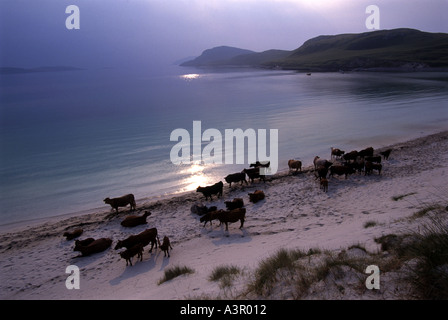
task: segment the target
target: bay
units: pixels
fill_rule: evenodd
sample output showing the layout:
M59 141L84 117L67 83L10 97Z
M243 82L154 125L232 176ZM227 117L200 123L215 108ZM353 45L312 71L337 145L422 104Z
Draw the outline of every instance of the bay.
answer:
M330 147L338 147L347 151L372 146L377 147L446 129L447 123L448 73L314 73L310 75L291 71L240 69L216 70L194 69L171 66L164 71L103 69L29 74L2 75L0 80L0 224L4 224L96 209L110 210L102 201L105 197L114 197L134 192L138 204L141 200L195 190L197 186L211 184L224 179L227 174L240 171L250 164L173 165L170 158L171 148L177 143L169 140L171 132L179 127L193 133L193 121L201 121L202 131L213 127L224 134L226 129L278 129L279 170L287 170L287 159L300 159L306 165L310 165L314 156L330 157Z

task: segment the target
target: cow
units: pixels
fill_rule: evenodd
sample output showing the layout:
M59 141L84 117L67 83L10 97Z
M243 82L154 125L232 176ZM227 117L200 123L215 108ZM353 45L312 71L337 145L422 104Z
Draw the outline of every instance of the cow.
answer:
M75 246L74 251L79 251L78 248L81 247L86 246L96 240L93 238L85 238L87 239L79 240L75 240Z
M294 160L292 159L288 161L288 164L289 170L294 169L295 169L295 172L301 171L302 167L302 162L298 160Z
M389 157L392 150L393 149L388 149L379 153L381 154L379 155L383 155L384 159L384 160L388 160Z
M242 198L235 198L231 201L225 201L226 208L229 210L231 210L244 207L244 202Z
M126 266L128 266L128 261L130 265L131 266L132 266L132 262L131 260L136 254L138 259L140 256L140 261L142 261L143 257L143 245L140 243L138 243L136 244L130 248L124 251L119 253L121 257L122 258L126 260Z
M257 190L253 193L249 193L250 202L257 203L259 201L263 200L265 197L265 195L263 191L261 190Z
M231 187L232 182L237 183L237 182L241 182L242 185L245 181L247 185L248 183L246 179L246 174L243 172L239 172L237 173L230 174L225 177L225 180L228 184L229 182L229 187Z
M206 226L207 222L210 222L211 227L212 225L212 221L218 219L218 215L225 210L219 209L221 210L212 211L208 212L200 218L200 221L201 223L204 222L204 227Z
M375 163L381 163L382 157L380 156L366 156L365 159L365 161L369 161Z
M347 179L348 174L351 174L355 172L354 169L348 166L336 165L330 167L330 172L329 176L333 177L335 175L333 174L340 175L345 175L345 179Z
M343 160L347 161L347 162L351 160L356 160L358 156L358 151L354 150L350 152L345 154L342 156Z
M87 245L83 246L79 244L79 241L76 245L75 243L75 247L74 251L80 251L82 256L86 256L104 251L111 246L112 242L112 240L108 238L101 238L91 242Z
M331 158L336 158L336 159L341 157L341 156L345 154L345 151L341 150L340 149L331 147Z
M317 169L319 166L323 166L327 168L328 169L333 163L325 159L321 159L319 156L315 156L314 160L313 161L314 166L317 171Z
M130 205L130 211L136 210L136 204L135 199L133 194L128 194L126 195L121 197L115 198L105 198L103 201L106 203L104 204L108 204L113 208L111 209L115 209L118 214L118 208L121 207L126 207L129 203Z
M245 219L246 209L244 208L240 208L229 211L221 211L218 215L218 220L226 225L226 231L228 231L228 223L232 223L237 222L239 219L241 223L239 228L241 229L243 227Z
M251 167L264 167L266 168L270 166L270 161L264 162L256 161L255 163L251 163L250 166Z
M378 163L375 163L368 161L365 164L365 175L369 175L374 171L372 170L377 170L379 175L381 175L382 165Z
M322 180L322 179L326 179L328 172L328 168L327 168L324 166L318 166L316 170L317 173L316 178Z
M136 215L132 215L125 217L125 218L121 223L122 226L127 227L134 227L138 225L145 224L147 223L146 218L151 215L151 212L146 210L144 214L140 216Z
M139 243L140 243L144 246L143 247L151 243L151 247L149 251L151 253L154 246L154 244L156 249L157 247L157 243L158 239L157 230L156 228L149 228L151 229L147 229L140 233L136 235L132 235L127 238L123 240L119 240L117 244L114 249L117 250L124 247L128 249Z
M80 236L83 232L83 229L81 228L77 228L70 232L68 232L68 231L63 234L64 238L65 236L67 240L71 240L76 238Z
M368 156L373 156L374 152L374 151L373 147L369 147L367 148L362 150L358 152L358 156L362 157L363 158L367 157Z
M190 209L191 212L200 215L202 215L208 212L208 207L203 204L198 204L196 203L192 205Z
M222 181L218 182L211 186L201 187L202 186L197 187L197 188L196 192L200 192L205 196L206 200L207 200L209 196L211 201L212 199L212 195L217 193L218 199L221 195L222 197L223 185Z
M265 183L265 175L261 174L260 173L260 167L255 167L257 168L243 169L242 173L243 172L248 175L249 178L252 184L254 181L254 179L259 178L259 179L264 181Z

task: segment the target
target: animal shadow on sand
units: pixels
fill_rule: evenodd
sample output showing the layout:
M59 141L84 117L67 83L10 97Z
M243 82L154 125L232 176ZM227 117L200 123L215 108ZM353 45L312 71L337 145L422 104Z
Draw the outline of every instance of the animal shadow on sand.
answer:
M110 247L104 251L93 254L86 256L82 256L80 252L74 251L73 252L77 255L71 258L71 263L76 265L79 267L84 267L94 263L98 261L104 260L104 257L108 255L110 251Z
M230 226L229 227L229 231L225 231L223 226L221 231L214 234L217 236L214 236L210 237L214 240L210 241L216 246L245 243L252 241L252 238L246 228L238 229L236 229L240 232L236 232L236 230L232 230Z
M148 272L154 268L155 268L158 254L150 254L150 256L145 258L145 252L143 255L143 261L141 261L135 257L132 259L133 265L131 266L126 266L124 259L120 259L120 261L123 265L123 273L115 278L108 282L112 285L117 285L121 283L121 281L129 279L144 273Z
M170 257L166 256L167 257L163 256L162 253L163 255L163 251L158 251L156 256L156 260L158 259L159 255L162 255L161 257L162 259L162 263L159 270L160 271L164 270L166 266L167 267L168 266L170 261Z

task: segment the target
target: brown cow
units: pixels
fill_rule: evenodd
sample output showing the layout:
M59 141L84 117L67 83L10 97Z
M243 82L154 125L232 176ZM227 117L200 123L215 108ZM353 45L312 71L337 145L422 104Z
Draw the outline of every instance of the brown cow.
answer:
M233 223L238 221L239 219L241 223L240 228L240 229L243 227L245 219L246 209L244 208L240 208L229 211L224 211L220 212L218 216L218 220L222 223L225 223L226 227L226 231L228 231L228 223Z
M288 164L289 170L294 169L296 169L295 172L301 171L302 166L302 162L298 160L294 160L292 159L288 161Z
M200 218L200 222L206 222L204 223L204 227L206 226L207 222L210 222L211 227L212 225L212 221L218 219L218 215L222 212L224 212L224 210L220 209L221 210L212 211L208 212Z
M227 209L230 210L238 208L240 208L244 207L244 202L242 198L235 198L231 201L226 201L224 202L226 206Z
M130 215L126 217L125 218L121 223L122 226L127 227L134 227L138 225L145 224L147 223L146 218L151 215L151 212L146 210L144 214L140 216L136 215Z
M65 236L67 240L71 240L78 237L83 233L83 229L82 228L78 228L70 232L68 232L68 231L63 234L64 238Z
M112 240L108 238L102 238L95 240L89 244L85 246L78 245L80 244L75 245L75 251L80 251L82 255L82 256L86 256L104 251L111 246L112 242Z
M120 253L121 258L125 259L126 261L126 266L128 266L128 261L131 267L132 266L132 262L131 260L136 254L138 259L140 256L140 261L142 261L143 253L143 246L141 243L137 243L132 247Z
M250 202L257 203L259 201L263 200L265 197L265 195L263 191L261 190L257 190L253 193L249 193Z
M117 250L124 247L128 249L139 243L140 243L144 246L148 245L151 241L151 247L149 251L151 253L154 246L154 244L157 249L157 242L158 238L157 233L157 229L155 228L150 228L152 229L147 229L140 233L136 235L132 235L127 238L123 240L119 240L116 246L115 245L115 250Z
M128 194L126 195L121 197L115 198L105 198L103 201L107 204L111 205L112 209L115 209L118 214L118 208L121 207L126 207L129 203L130 205L130 209L131 211L136 210L136 204L135 199L133 194Z

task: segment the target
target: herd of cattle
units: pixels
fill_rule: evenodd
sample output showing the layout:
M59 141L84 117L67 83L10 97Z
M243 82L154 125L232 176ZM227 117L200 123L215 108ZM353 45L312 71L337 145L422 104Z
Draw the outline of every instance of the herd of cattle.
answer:
M352 151L346 154L342 149L331 148L331 161L316 156L313 161L315 178L320 180L320 187L326 193L328 189L328 179L335 175L348 177L349 174L360 173L364 171L364 175L371 175L375 169L381 175L382 166L381 162L382 158L387 160L391 152L391 148L375 155L373 147L369 147L360 151ZM118 254L126 261L126 265L132 265L132 258L136 256L142 260L144 246L151 244L150 252L158 246L164 252L164 256L170 256L169 249L173 249L167 236L160 242L156 228L149 228L138 234L130 236L117 242L115 250L126 248ZM215 206L208 207L195 204L191 207L191 212L200 215L200 223L204 222L204 228L208 222L212 225L212 220L219 220L220 224L224 223L227 231L229 223L234 223L240 221L240 229L244 226L246 211L243 198L235 198L231 201L225 201L226 210L219 209ZM247 183L246 174L252 184L256 178L265 182L266 177L262 173L261 168L269 167L270 163L258 162L251 164L249 169L245 169L240 172L227 175L225 179L231 188L232 183ZM82 256L86 256L106 250L112 245L112 240L108 238L87 238L83 240L75 240L74 251L80 251ZM104 203L110 205L118 214L118 208L130 205L130 211L136 210L136 203L133 193L121 197L104 199ZM148 210L142 215L128 215L120 222L123 227L130 228L147 223L147 217L152 214ZM196 191L202 193L206 200L214 195L220 198L223 194L224 183L221 181L212 185L204 187L198 187ZM289 170L295 173L302 171L302 161L293 159L288 161ZM263 190L257 190L249 195L249 201L255 203L266 198ZM71 240L80 237L83 231L80 227L72 231L63 233L67 240Z

